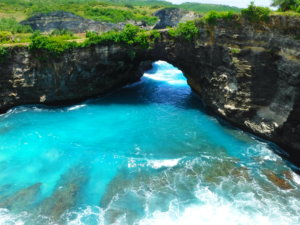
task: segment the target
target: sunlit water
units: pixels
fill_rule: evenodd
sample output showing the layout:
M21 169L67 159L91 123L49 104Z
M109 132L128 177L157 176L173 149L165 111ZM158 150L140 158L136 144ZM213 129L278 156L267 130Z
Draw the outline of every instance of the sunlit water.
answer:
M70 107L59 108L36 106L18 107L0 117L0 224L75 224L95 225L100 224L188 224L215 224L232 225L260 224L285 225L300 224L300 179L281 158L273 152L271 145L239 130L223 126L214 118L202 111L199 101L191 92L181 72L165 62L156 62L152 70L147 72L141 82L122 89L108 96Z

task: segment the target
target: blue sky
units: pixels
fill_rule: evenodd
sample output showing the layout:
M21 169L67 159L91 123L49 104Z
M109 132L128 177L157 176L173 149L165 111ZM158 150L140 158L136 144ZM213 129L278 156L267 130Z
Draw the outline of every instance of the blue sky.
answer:
M177 4L175 3L190 2L208 3L214 4L218 4L229 5L234 6L241 7L245 8L246 7L250 4L251 0L166 0L168 1ZM254 0L254 1L256 5L265 6L270 6L272 1L273 0Z

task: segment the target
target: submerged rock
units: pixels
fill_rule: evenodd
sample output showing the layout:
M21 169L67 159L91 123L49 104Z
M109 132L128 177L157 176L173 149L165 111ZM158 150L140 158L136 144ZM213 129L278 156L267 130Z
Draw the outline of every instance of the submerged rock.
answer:
M5 198L0 200L0 208L3 208L8 209L15 212L19 212L30 209L36 201L37 195L39 194L40 188L42 184L41 183L37 183L35 184L30 186L26 188L22 189L11 195Z
M293 189L293 186L286 180L282 178L281 178L271 171L267 170L264 170L263 173L268 179L270 181L275 185L281 189L284 190L288 190Z
M53 193L53 194L41 202L38 208L39 214L44 215L50 218L55 221L58 221L63 213L75 206L77 202L79 193L81 188L87 179L83 172L76 168L71 168L67 173L62 176Z

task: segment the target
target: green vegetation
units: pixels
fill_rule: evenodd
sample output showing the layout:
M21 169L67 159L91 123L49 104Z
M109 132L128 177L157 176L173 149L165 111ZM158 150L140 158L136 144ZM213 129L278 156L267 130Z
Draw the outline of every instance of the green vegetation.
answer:
M65 36L46 36L38 35L33 37L31 42L29 46L29 49L33 51L38 50L45 50L49 52L49 53L53 55L57 55L69 49L71 49L77 47L77 46L76 42L74 42L66 41L69 39Z
M55 30L49 34L42 34L38 32L33 33L32 29L28 26L21 25L18 21L36 14L60 10L67 11L86 18L113 23L124 22L131 20L142 21L148 25L153 24L158 20L153 15L154 12L162 8L169 7L182 8L188 10L192 10L201 13L208 12L200 19L196 21L191 21L181 24L176 28L170 28L169 31L170 36L188 41L191 41L199 35L199 25L215 25L219 20L238 21L242 18L255 23L268 21L271 10L268 8L256 6L252 1L248 8L241 10L237 8L227 6L207 4L190 3L186 3L179 5L174 5L168 2L159 0L57 0L1 0L0 5L0 46L9 46L16 43L23 43L28 46L32 51L42 49L54 55L57 55L69 49L77 47L83 47L95 44L108 44L115 43L135 47L150 48L157 39L160 38L160 33L156 31L145 31L138 27L131 25L126 25L123 31L111 31L101 34L94 32L87 32L85 40L79 33L81 40L76 40L78 37L68 30ZM279 6L280 11L291 10L295 11L281 12L276 12L285 15L300 15L296 12L300 10L299 4L300 0L274 0L273 4ZM7 49L1 47L0 56L6 55ZM232 53L238 53L233 48ZM16 15L16 18L11 17Z
M136 46L144 48L149 48L159 37L160 39L160 34L159 32L154 30L152 31L145 31L138 27L133 25L127 24L124 29L123 31L118 32L114 31L110 31L99 35L93 32L88 32L86 36L90 38L81 45L84 46L90 46L88 45L103 43L103 44L116 43L122 44L130 46Z
M0 31L0 42L4 42L9 41L11 40L13 36L11 32L7 31Z
M0 62L2 62L6 57L8 53L7 48L0 46Z
M85 35L89 38L85 42L81 43L77 43L69 40L74 36L65 35L61 35L53 36L54 35L47 36L36 33L32 35L31 42L29 46L30 50L34 51L37 50L45 50L54 56L58 55L67 50L72 49L76 47L84 47L96 44L110 44L114 43L121 44L134 47L149 48L160 36L159 32L154 30L152 31L146 31L136 26L128 24L122 31L118 32L114 31L110 31L102 34L98 34L94 32L89 32Z
M199 33L199 29L197 27L195 23L195 21L189 21L185 23L180 23L177 28L173 28L169 29L169 32L170 36L178 38L180 37L188 41L190 41L194 39Z
M84 16L94 20L108 22L117 23L127 21L129 20L140 21L144 22L149 25L153 25L157 22L157 17L147 15L147 12L145 11L131 10L135 8L133 7L129 7L125 5L125 7L130 8L126 10L121 9L105 8L103 8L99 6L91 7L87 8L86 13L85 11Z
M221 12L211 11L205 15L202 20L206 23L209 24L216 24L218 19L232 20L233 19L235 14L233 14L235 13L231 11L225 12Z
M187 1L187 3L184 3L178 6L180 8L187 10L193 11L204 14L205 13L212 11L221 12L229 11L237 13L241 11L241 9L240 8L223 5L210 4L206 4L192 3Z
M32 30L30 26L26 26L22 25L19 23L13 18L3 18L1 19L0 20L0 31L8 31L14 33L27 33L32 32Z
M57 29L55 30L53 30L50 35L53 36L60 36L65 35L66 37L66 35L70 37L74 37L74 36L73 32L66 29L59 30Z
M1 0L0 5L0 17L16 17L16 20L19 21L37 14L40 13L47 13L60 10L73 13L82 17L99 21L116 23L120 22L124 22L128 20L143 21L147 24L152 25L157 21L157 18L152 15L155 10L150 5L142 7L133 6L131 3L129 6L130 1L109 1L101 0L103 1L95 0L39 0Z
M241 51L241 49L237 48L230 48L231 53L236 54L240 53Z
M288 11L290 10L295 11L299 13L300 13L300 0L273 0L272 6L280 7L279 8L279 10L282 11Z
M169 7L176 7L201 13L205 13L211 10L220 11L231 11L240 12L239 8L221 5L193 3L185 3L178 5L174 5L169 2L157 0L42 0L1 0L0 5L0 17L15 17L17 21L19 21L39 13L46 13L59 10L67 11L86 18L109 22L123 22L129 19L134 20L142 20L149 24L153 24L156 18L151 15L160 8Z
M266 22L269 20L269 16L271 12L271 11L269 8L265 7L255 6L253 1L251 3L248 8L244 9L243 9L241 13L243 17L251 22L258 22L262 21Z

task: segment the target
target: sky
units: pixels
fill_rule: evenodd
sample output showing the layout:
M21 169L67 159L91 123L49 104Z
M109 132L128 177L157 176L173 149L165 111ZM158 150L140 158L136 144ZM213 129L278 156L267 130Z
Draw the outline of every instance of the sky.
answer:
M245 8L250 4L251 0L166 0L168 1L177 4L177 3L190 2L207 3L214 4L218 4L234 6ZM255 5L264 6L270 6L272 1L273 0L254 0L255 4Z

